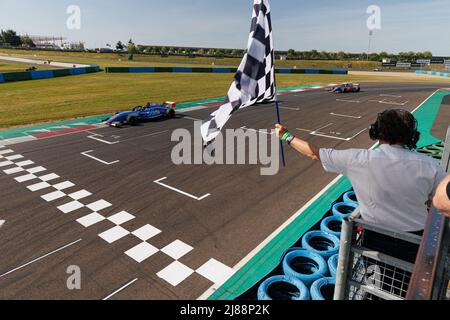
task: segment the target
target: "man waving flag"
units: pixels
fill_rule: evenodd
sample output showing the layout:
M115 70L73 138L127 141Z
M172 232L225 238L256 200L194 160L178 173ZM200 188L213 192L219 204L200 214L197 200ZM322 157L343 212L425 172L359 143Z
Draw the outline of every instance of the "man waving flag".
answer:
M216 111L203 124L201 130L202 135L205 145L209 145L219 134L233 113L238 110L259 103L273 101L276 95L274 61L275 58L273 45L272 30L269 0L254 0L253 13L247 52L242 61L235 76L235 79L229 90L224 104Z

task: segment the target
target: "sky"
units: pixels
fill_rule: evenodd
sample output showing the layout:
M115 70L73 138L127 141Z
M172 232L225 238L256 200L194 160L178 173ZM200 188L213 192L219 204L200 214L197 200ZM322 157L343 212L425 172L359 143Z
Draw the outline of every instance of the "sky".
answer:
M13 29L21 34L65 36L70 41L84 41L89 48L105 47L107 43L114 45L120 40L126 43L131 37L136 44L153 45L234 48L245 48L247 43L253 0L72 0L0 0L0 29ZM276 50L294 49L299 51L315 49L321 51L367 52L369 44L368 30L366 22L369 17L365 10L371 5L378 5L381 10L381 29L374 32L371 43L371 52L431 51L435 55L450 56L450 0L347 0L343 1L307 0L270 0ZM81 24L79 30L68 30L66 22L70 15L66 13L68 5L77 5L81 10Z

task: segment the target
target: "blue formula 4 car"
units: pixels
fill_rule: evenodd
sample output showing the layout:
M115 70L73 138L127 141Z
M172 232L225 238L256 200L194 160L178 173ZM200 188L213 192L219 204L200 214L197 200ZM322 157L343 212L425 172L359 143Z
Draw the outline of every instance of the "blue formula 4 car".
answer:
M165 102L161 104L149 103L145 106L138 106L128 111L119 112L115 114L104 122L106 124L113 127L120 127L123 125L136 125L139 123L154 120L175 118L175 111L176 103L170 102Z

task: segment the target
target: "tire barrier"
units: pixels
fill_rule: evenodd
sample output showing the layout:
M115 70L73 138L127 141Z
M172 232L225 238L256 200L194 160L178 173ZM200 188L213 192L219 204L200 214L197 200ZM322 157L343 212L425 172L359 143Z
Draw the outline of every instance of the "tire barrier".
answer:
M333 300L335 285L335 279L333 278L321 278L313 283L310 292L312 301L313 300Z
M93 66L80 68L66 69L44 70L38 71L16 72L4 73L0 73L0 83L3 83L20 81L37 80L68 76L99 72L101 67L95 65L91 65Z
M346 202L353 203L357 205L358 205L358 201L356 195L354 191L350 191L346 193L345 193L343 197L343 201Z
M306 286L310 286L314 281L327 275L328 269L325 259L318 254L303 249L290 252L285 257L282 265L284 273L286 276L302 281Z
M332 217L325 218L321 223L321 231L331 234L337 237L338 238L340 238L341 234L342 224L342 219L338 217L334 216L330 216Z
M196 67L192 68L186 67L106 67L105 70L106 73L236 73L238 68L204 68ZM281 74L336 74L347 75L349 70L332 70L310 69L276 69L275 72Z
M336 277L338 264L339 258L339 254L338 254L331 256L328 261L328 267L332 278L334 278Z
M437 143L439 144L436 144L417 149L417 152L421 153L434 158L441 161L444 150L444 145L441 143Z
M297 279L291 278L287 276L274 276L264 281L260 286L258 290L258 300L262 301L275 300L310 300L310 294L308 289L305 284L301 281Z
M322 231L312 231L307 233L303 236L302 243L302 247L310 252L314 252L322 256L326 260L333 255L337 254L339 250L340 244L340 240L335 236L331 234L326 233Z
M420 70L416 70L416 74L421 74L432 75L444 77L450 77L450 73L446 72L442 72L428 71Z
M348 218L357 208L358 206L359 205L351 202L338 202L340 203L336 203L332 208L332 211L333 215L342 219Z

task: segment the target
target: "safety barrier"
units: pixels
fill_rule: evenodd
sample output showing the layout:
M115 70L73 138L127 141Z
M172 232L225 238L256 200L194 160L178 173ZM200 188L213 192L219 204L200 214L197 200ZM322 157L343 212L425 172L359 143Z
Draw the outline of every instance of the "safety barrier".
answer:
M431 75L445 77L450 77L450 73L446 72L427 71L421 70L415 70L416 74L420 74Z
M99 72L100 71L100 67L96 65L91 65L93 66L86 67L67 69L42 70L36 71L16 72L4 73L0 73L0 83L3 83L21 81L36 80L77 75Z
M210 68L192 67L194 68L186 67L106 67L105 70L106 73L233 73L237 72L237 68ZM281 74L334 74L347 75L349 71L345 70L303 69L276 69L275 72Z
M435 144L418 149L417 148L417 152L425 154L434 158L438 160L441 160L443 156L444 148L444 144L442 143L438 143L436 144Z
M340 225L343 218L333 215L333 209L337 203L346 206L342 209L346 215L357 208L357 200L352 190L349 190L341 195L330 207L323 220L321 221L307 233L303 235L295 245L284 253L279 266L247 292L239 298L244 300L257 298L261 300L332 300L334 292L338 259ZM307 288L307 295L300 298L301 292L299 282ZM344 202L344 196L353 200L350 202Z
M291 278L287 276L275 276L269 278L262 283L258 290L258 300L310 300L310 293L308 289L305 284L301 281L297 279Z

